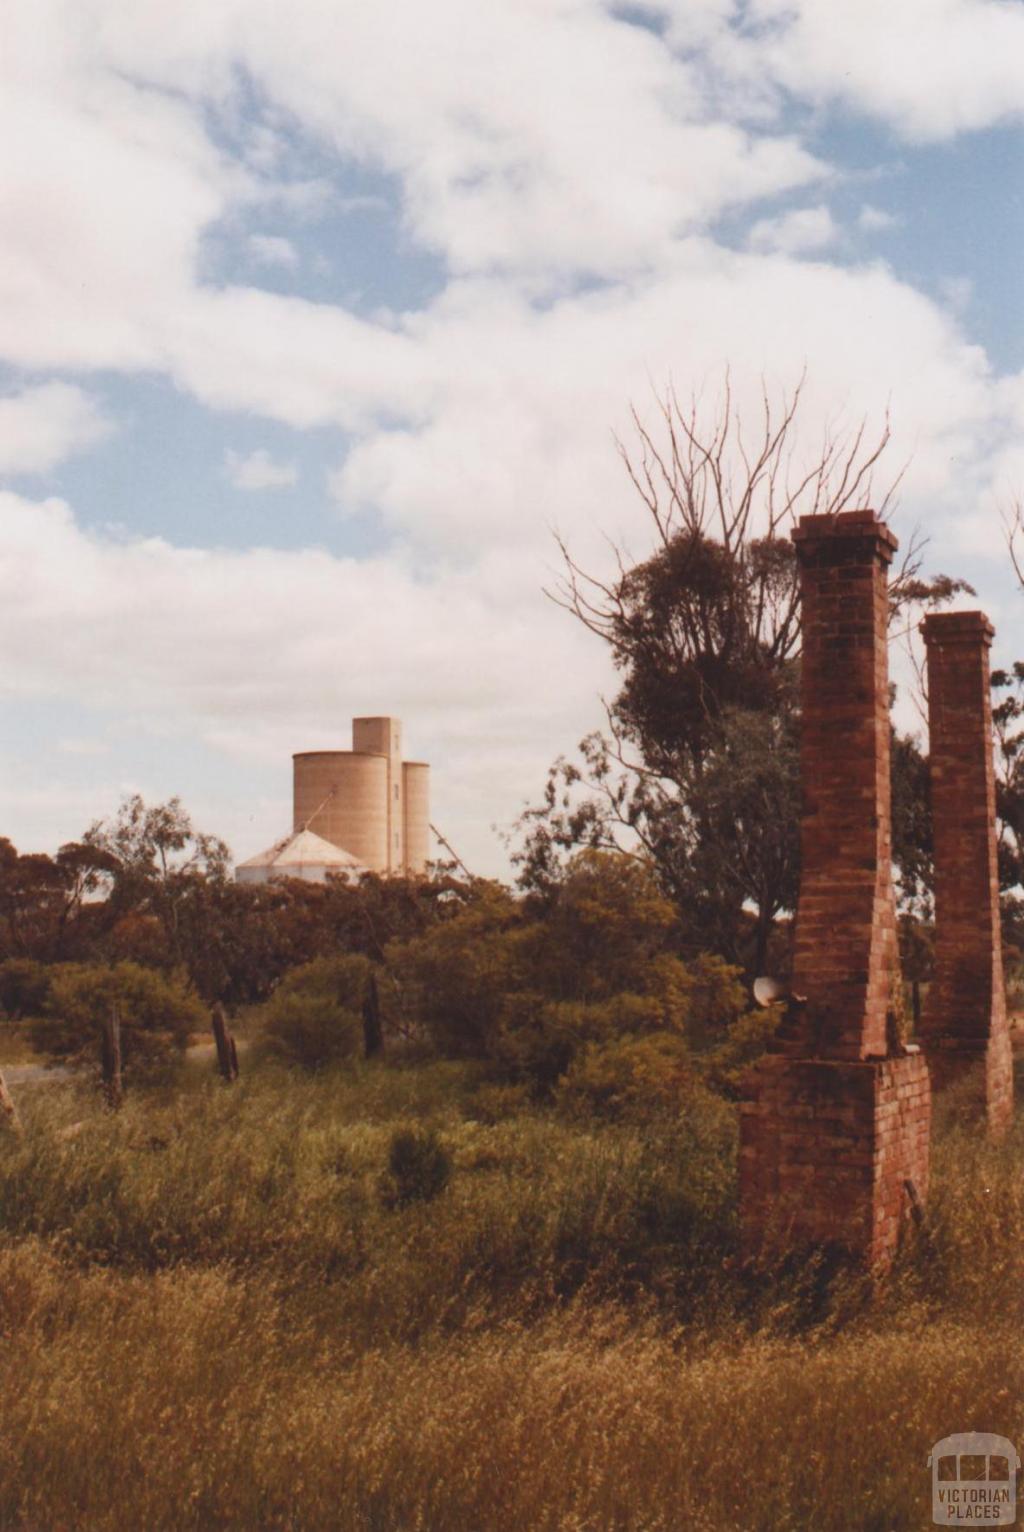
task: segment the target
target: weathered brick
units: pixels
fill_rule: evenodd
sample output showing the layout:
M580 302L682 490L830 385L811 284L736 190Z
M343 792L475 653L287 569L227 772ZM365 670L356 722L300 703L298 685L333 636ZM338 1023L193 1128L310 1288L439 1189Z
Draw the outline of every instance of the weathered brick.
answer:
M922 1020L921 1034L937 1092L962 1081L967 1106L985 1118L994 1134L1005 1131L1013 1110L1012 1061L1004 993L1000 928L989 658L993 630L983 612L929 614L923 624L928 670L931 789L934 830L935 894L935 972Z
M741 1116L741 1211L746 1248L752 1253L801 1243L842 1245L877 1270L890 1263L910 1207L907 1182L922 1201L927 1192L930 1092L926 1063L922 1055L887 1056L887 1014L900 1006L900 977L892 884L886 572L897 540L870 510L803 519L794 535L800 565L803 632L801 885L796 918L793 988L805 1001L793 1007L772 1051L748 1077L749 1099Z

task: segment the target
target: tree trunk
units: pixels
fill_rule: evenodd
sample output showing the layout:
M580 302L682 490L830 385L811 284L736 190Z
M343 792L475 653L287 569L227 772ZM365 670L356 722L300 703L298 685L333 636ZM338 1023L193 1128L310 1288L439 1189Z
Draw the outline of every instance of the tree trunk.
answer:
M112 1110L116 1110L120 1107L123 1097L122 1071L121 1032L120 1015L116 1004L112 1004L104 1028L102 1038L102 1073L104 1093L108 1107Z

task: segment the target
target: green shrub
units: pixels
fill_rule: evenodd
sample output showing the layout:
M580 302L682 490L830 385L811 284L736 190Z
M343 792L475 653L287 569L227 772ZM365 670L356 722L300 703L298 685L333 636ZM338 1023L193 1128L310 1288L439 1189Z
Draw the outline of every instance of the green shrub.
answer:
M741 1067L756 1057L773 1022L747 1018L749 1000L739 968L706 953L684 962L679 955L678 913L660 891L650 867L630 857L590 849L576 856L545 900L515 900L506 889L477 884L472 900L447 919L407 943L392 943L385 952L392 990L401 995L406 1020L444 1056L481 1061L493 1077L529 1086L536 1099L549 1099L583 1049L626 1036L676 1035L698 1056L707 1056L706 1078L731 1085Z
M51 988L51 971L41 963L29 958L12 958L0 963L0 1010L6 1018L14 1020L41 1015L46 1008Z
M686 1037L695 1051L714 1046L721 1042L725 1033L749 1008L749 994L742 980L741 970L720 957L704 952L688 961L683 982Z
M577 1118L596 1117L610 1119L645 1118L653 1114L678 1114L698 1089L692 1057L684 1041L670 1032L644 1035L623 1036L588 1045L579 1052L559 1084L556 1101L562 1110Z
M451 1157L433 1128L421 1129L409 1128L396 1131L390 1141L387 1172L382 1187L382 1198L388 1205L399 1206L413 1202L434 1200L445 1188L451 1178L452 1164Z
M603 999L585 1001L547 998L531 991L507 996L490 1042L491 1066L508 1080L529 1083L537 1096L547 1099L583 1048L629 1036L649 1035L664 1030L667 1013L661 996L654 994L618 993Z
M281 987L264 1010L263 1048L271 1056L312 1071L354 1058L359 1052L362 1040L362 1018L357 1012L342 1004L329 994L316 991L287 990Z
M280 983L273 998L282 995L320 996L328 998L349 1011L360 1014L364 1003L373 966L365 956L355 953L345 953L315 959L291 970Z
M120 1017L123 1067L126 1077L156 1077L181 1059L191 1033L206 1026L205 1008L175 980L129 961L110 966L68 964L53 968L47 1015L33 1024L30 1037L35 1048L56 1061L76 1066L98 1067L101 1060L103 1030L115 1005Z
M710 1086L735 1100L743 1094L743 1081L750 1068L763 1054L770 1040L782 1022L784 1011L779 1004L767 1007L749 1010L736 1018L725 1030L722 1040L701 1057L700 1062L705 1076Z
M411 941L390 943L386 951L387 969L400 996L406 1024L422 1034L441 1055L458 1059L486 1059L505 997L522 984L517 971L517 936L523 920L521 905L502 887L481 882L475 885L472 900L442 922Z

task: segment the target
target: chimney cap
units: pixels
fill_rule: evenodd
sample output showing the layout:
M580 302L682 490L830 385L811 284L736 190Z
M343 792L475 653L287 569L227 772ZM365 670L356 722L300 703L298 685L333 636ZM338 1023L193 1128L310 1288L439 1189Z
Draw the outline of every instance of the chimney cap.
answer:
M921 630L926 644L982 642L991 645L995 630L987 615L979 610L927 613L921 622Z

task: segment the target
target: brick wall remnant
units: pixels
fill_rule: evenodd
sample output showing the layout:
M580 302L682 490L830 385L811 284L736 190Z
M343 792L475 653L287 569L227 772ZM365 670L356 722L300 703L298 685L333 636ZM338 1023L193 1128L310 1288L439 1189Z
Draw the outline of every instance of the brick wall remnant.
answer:
M887 651L887 569L898 542L870 509L828 516L802 517L794 537L800 569L803 637L801 879L794 943L793 1004L772 1050L752 1073L741 1115L740 1193L744 1243L749 1254L780 1252L798 1244L841 1247L876 1270L884 1270L894 1255L902 1226L927 1193L931 1090L925 1060L896 1039L901 992L891 868L890 732Z
M1012 1062L1003 979L995 821L995 800L989 658L993 629L983 612L929 614L924 621L929 697L930 769L935 871L935 971L922 1018L921 1035L936 1092L962 1080L974 1081L973 1107L997 1134L1007 1127L1013 1108Z

